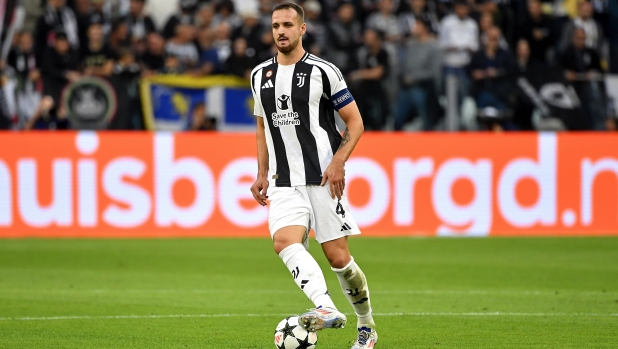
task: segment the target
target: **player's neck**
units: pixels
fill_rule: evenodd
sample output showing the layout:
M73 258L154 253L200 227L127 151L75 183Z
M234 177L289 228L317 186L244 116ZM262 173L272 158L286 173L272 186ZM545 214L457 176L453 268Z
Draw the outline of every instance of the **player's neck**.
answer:
M305 54L305 50L300 43L293 51L287 54L284 54L280 52L278 52L277 59L278 64L286 66L295 64L302 59L302 58Z

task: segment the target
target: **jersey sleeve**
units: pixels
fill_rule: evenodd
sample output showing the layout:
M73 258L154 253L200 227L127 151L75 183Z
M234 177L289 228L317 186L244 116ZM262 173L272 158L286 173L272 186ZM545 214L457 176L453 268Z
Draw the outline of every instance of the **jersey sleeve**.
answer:
M265 115L262 104L261 99L259 95L260 89L260 77L258 73L261 70L257 69L254 69L251 74L251 85L254 102L254 115L264 117Z
M354 99L352 95L349 91L346 83L340 70L336 67L332 65L332 69L328 69L326 70L329 82L331 88L330 99L332 105L335 110L339 110L351 103Z

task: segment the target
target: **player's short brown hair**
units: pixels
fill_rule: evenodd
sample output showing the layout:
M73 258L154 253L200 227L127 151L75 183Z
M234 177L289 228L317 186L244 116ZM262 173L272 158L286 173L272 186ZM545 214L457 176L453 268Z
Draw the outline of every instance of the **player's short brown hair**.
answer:
M304 23L304 12L303 8L299 5L293 2L284 2L274 7L273 12L278 10L291 9L297 12L298 20L299 18L299 23Z

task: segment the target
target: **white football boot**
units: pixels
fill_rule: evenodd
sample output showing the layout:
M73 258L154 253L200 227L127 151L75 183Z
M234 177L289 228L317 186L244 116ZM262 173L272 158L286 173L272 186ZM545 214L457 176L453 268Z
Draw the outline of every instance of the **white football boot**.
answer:
M367 349L374 348L378 340L378 335L375 329L370 328L366 327L358 328L358 336L356 340L351 349Z
M315 309L311 309L307 312L299 316L299 324L308 331L313 332L327 328L344 328L348 318L342 313L335 309L329 308L317 308Z

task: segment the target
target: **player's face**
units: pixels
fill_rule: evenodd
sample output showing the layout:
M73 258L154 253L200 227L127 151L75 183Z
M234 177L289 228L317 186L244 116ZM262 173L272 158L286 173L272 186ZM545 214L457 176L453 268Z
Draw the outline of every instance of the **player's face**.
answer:
M306 26L303 22L302 25L299 20L298 15L293 9L282 9L273 12L272 19L272 28L274 40L279 52L287 54L295 50L300 42L302 36L306 30Z

